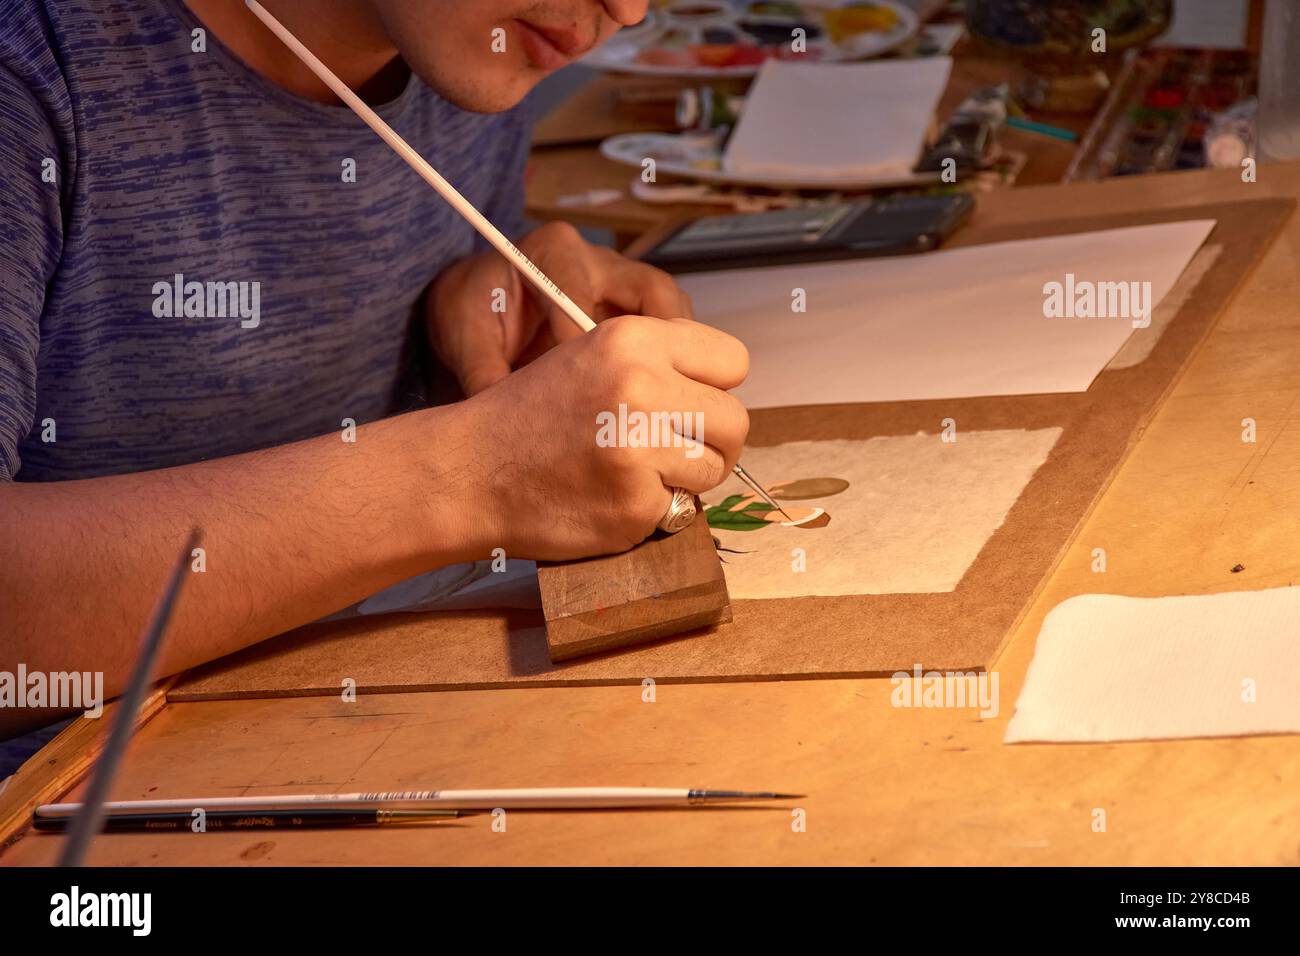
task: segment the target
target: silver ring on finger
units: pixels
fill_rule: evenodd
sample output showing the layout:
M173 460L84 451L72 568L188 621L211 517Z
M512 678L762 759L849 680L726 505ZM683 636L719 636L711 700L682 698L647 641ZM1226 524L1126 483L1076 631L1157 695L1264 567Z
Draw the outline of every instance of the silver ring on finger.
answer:
M694 494L682 488L674 488L672 500L663 517L658 524L659 529L671 534L675 534L690 526L693 522L697 514L696 500Z

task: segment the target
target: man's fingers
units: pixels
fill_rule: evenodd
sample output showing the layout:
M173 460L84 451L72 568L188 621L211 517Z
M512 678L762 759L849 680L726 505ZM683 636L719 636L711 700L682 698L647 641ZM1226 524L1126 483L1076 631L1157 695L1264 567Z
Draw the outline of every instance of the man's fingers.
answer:
M695 412L690 422L683 422L690 438L703 442L719 451L724 459L725 471L729 471L738 459L749 431L750 424L748 411L740 401L726 391L702 384L685 376L679 378L680 392L679 404L682 409L689 409Z
M615 314L637 314L666 319L685 317L690 303L673 277L659 269L625 257L611 250L601 249L598 254L593 267L595 296L609 311L611 306Z
M649 389L643 387L622 397L631 411L642 417L635 421L629 418L628 435L650 447L663 450L676 459L699 460L708 446L718 455L720 474L728 472L738 459L749 431L749 415L743 404L729 393L700 383L680 374L671 373Z
M444 362L449 359L448 367L453 369L466 396L471 396L491 386L511 372L510 356L516 346L509 341L512 334L512 325L503 314L488 314L481 319L464 322L454 346L454 355L444 356Z
M729 473L723 455L710 444L698 443L687 449L660 448L655 451L661 477L667 487L680 487L697 494L707 492L721 483Z
M714 408L725 399L743 414L743 406L722 393L742 383L748 373L748 352L740 341L717 329L686 319L659 320L639 315L625 315L600 324L592 334L602 362L613 368L640 367L651 374L639 376L639 394L625 394L624 399L643 408L659 408L663 411ZM705 387L703 392L686 393L686 385ZM681 376L675 383L668 365Z
M555 342L564 342L583 334L585 330L575 323L571 317L539 290L533 287L530 282L525 282L529 293L538 307L543 310ZM594 294L586 276L578 270L566 270L557 278L551 277L560 289L590 318L599 322L595 307L599 298Z
M693 380L719 389L728 390L736 387L744 381L749 371L749 358L747 349L738 339L713 327L684 318L669 319L673 332L668 338L672 363L675 369Z

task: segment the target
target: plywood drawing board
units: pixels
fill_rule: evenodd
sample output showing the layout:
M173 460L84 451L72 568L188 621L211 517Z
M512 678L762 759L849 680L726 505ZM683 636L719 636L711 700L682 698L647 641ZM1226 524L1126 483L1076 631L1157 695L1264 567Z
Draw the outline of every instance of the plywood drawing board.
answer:
M638 683L648 677L660 683L879 676L914 668L975 670L990 663L1216 319L1294 208L1293 200L1267 199L1115 214L1026 226L969 229L956 239L961 245L1184 219L1211 218L1218 224L1169 298L1181 302L1152 346L1136 360L1127 346L1085 393L765 409L753 414L749 444L761 447L802 440L871 438L939 431L944 418L956 419L964 431L1061 429L1049 455L951 592L868 594L732 601L733 621L647 645L560 663L550 662L541 613L521 610L391 615L311 625L191 672L172 689L171 700L336 694L346 676L362 691L432 690L505 686Z

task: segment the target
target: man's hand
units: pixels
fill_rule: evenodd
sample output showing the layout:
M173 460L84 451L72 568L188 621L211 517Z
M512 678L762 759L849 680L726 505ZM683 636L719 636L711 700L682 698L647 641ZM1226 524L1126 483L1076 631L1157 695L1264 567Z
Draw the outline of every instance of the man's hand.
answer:
M495 252L466 262L441 291L440 350L475 397L362 425L351 443L334 434L273 448L156 471L63 482L0 482L0 670L25 662L30 671L103 671L109 697L121 691L137 651L139 631L190 527L203 526L210 571L193 575L179 604L158 673L174 673L319 618L428 569L489 556L499 546L512 557L562 559L626 550L650 534L670 503L670 485L701 492L718 484L736 461L749 427L745 408L726 391L745 379L749 356L736 338L676 315L690 310L674 283L656 271L584 244L565 227L549 227L530 236L528 254L597 317L628 302L666 318L616 316L586 335L524 296L515 272ZM705 447L621 447L598 444L597 414L616 413L621 402L632 412L679 412ZM57 715L27 710L0 712L0 737L8 718L14 731ZM566 340L514 374L509 370L554 333ZM506 287L508 310L503 317L490 311L491 288ZM459 304L451 286L474 287ZM77 601L50 600L73 586Z
M600 323L593 332L567 340L519 371L457 406L466 438L454 443L476 450L461 477L475 492L467 506L483 536L478 541L483 555L500 546L511 556L558 560L626 550L650 535L671 501L670 486L701 493L719 484L737 462L750 422L744 406L726 391L743 382L748 370L748 353L737 339L714 328L683 318L663 320L626 314ZM625 447L598 441L600 414L616 415L622 403L630 422L636 413L678 413L703 446L662 440Z
M520 275L517 269L492 249L451 266L435 282L429 297L428 329L430 341L445 366L454 373L467 397L476 394L561 342L583 334L576 325ZM594 321L629 313L663 318L693 318L689 299L668 273L586 242L572 225L556 222L538 228L520 241L517 246Z

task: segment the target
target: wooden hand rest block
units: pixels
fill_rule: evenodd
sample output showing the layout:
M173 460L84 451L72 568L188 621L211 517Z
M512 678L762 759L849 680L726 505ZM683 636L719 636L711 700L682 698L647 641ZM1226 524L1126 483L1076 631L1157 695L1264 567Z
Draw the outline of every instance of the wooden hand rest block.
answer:
M659 532L626 553L581 560L539 564L538 575L551 662L641 643L732 620L724 573L701 507L694 524L674 536Z

